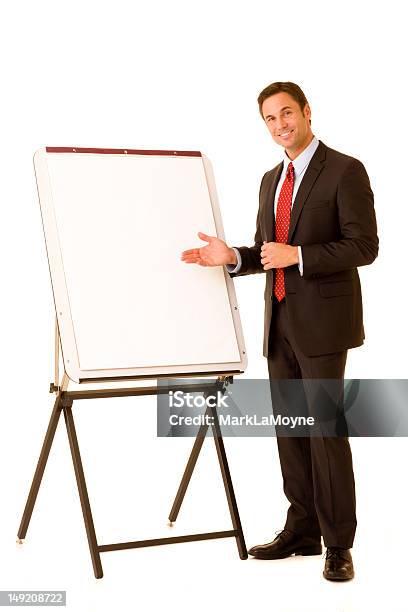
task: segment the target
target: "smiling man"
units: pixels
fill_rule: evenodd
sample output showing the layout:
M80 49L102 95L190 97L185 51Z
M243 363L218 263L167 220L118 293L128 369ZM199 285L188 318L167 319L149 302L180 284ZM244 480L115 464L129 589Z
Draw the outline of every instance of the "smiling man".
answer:
M335 383L335 413L341 412L343 380L348 349L362 345L364 337L361 290L357 267L372 263L378 254L378 241L372 193L368 176L362 163L356 159L329 148L313 135L311 127L311 110L303 91L292 82L277 82L266 87L258 97L260 113L275 142L284 148L284 160L264 175L260 186L259 207L254 245L250 247L229 247L222 240L199 232L199 236L208 245L184 251L181 258L186 262L206 266L227 265L231 277L266 272L264 346L271 381L286 379L303 379L305 398L310 413L316 410L313 381L327 379ZM248 552L258 559L279 559L293 555L321 555L321 535L327 548L323 576L329 580L347 580L355 576L351 554L356 526L355 493L352 457L348 439L343 429L343 435L333 436L289 437L277 436L277 440L285 493L290 503L284 528L272 542L254 547ZM273 411L291 413L291 403L285 393L277 393L272 383Z

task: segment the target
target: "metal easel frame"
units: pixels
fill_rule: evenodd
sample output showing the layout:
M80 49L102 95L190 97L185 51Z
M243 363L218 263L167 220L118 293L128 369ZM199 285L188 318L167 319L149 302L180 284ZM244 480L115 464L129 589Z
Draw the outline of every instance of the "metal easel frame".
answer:
M69 380L65 370L59 385L59 376L60 340L57 320L55 326L55 357L54 382L50 384L50 392L57 394L49 423L18 532L18 543L22 544L26 535L60 416L63 412L67 432L84 520L95 578L102 578L103 574L100 553L109 551L219 538L235 537L240 559L244 560L248 557L237 505L217 413L215 407L208 407L207 412L212 418L212 430L233 528L230 530L147 540L124 542L100 545L97 541L74 421L72 409L74 400L132 396L155 395L168 392L172 387L162 388L151 386L110 389L80 390L68 391ZM196 438L169 515L170 524L176 520L208 429L209 425L202 424ZM231 373L227 373L223 376L219 376L216 382L178 386L176 388L207 393L225 387L233 377Z

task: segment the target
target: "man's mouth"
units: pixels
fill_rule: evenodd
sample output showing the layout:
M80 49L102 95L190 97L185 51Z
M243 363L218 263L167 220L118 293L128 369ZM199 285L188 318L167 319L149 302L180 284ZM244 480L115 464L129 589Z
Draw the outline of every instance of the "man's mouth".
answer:
M285 138L289 136L293 133L294 129L290 130L284 132L279 135L281 138Z

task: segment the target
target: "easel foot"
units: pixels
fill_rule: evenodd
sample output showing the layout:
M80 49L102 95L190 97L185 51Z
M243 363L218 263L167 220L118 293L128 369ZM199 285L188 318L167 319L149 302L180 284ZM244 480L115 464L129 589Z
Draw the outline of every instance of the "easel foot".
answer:
M21 545L23 545L25 540L18 537L17 536L16 543L16 544Z

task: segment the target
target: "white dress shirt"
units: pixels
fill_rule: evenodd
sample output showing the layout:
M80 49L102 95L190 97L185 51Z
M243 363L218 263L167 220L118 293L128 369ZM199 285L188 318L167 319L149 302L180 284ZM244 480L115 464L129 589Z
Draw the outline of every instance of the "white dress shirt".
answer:
M276 189L274 203L274 214L276 218L276 213L279 196L283 183L285 179L288 166L291 161L294 169L294 181L291 206L293 207L293 203L295 199L298 190L307 168L319 144L318 138L314 137L313 138L309 145L293 160L290 160L286 153L283 160L283 169ZM242 264L241 256L238 250L239 249L233 248L237 258L237 266L227 265L228 272L234 273L238 272ZM301 248L299 245L298 250L299 261L298 265L301 276L303 276L303 264Z

